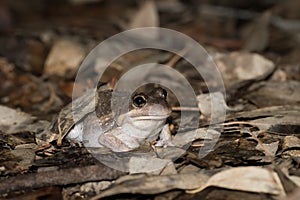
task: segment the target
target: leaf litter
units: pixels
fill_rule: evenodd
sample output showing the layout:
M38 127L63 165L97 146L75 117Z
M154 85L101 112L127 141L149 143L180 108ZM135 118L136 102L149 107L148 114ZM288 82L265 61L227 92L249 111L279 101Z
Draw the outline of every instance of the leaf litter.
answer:
M199 1L183 2L174 0L136 2L126 1L115 4L105 1L91 1L77 0L64 4L41 2L39 6L36 2L1 3L5 11L0 10L0 25L10 19L15 21L1 29L0 70L0 198L20 198L37 199L53 193L59 199L73 199L126 198L137 199L143 197L151 199L167 198L172 199L220 199L220 195L238 199L296 199L299 195L300 176L299 109L299 44L299 13L296 8L299 2L291 1L277 3L261 1L251 10L246 9L250 2L241 2L239 6L232 1L223 4L210 1ZM169 65L186 76L198 96L198 106L179 105L175 98L170 93L170 103L173 109L169 122L175 147L162 148L142 147L143 156L133 152L134 157L121 157L109 151L96 152L104 159L115 159L120 162L126 161L126 174L102 165L91 155L91 151L64 139L64 135L57 137L58 132L66 132L76 123L68 113L76 70L87 52L106 38L120 31L132 28L158 25L186 33L204 45L216 63L222 75L226 89L226 94L219 93L214 82L204 83L202 77L196 77L189 63L172 53L154 50L132 52L117 59L100 81L109 82L122 76L125 71L136 65L150 61ZM226 107L226 121L215 124L209 130L210 100L213 94L219 98L220 109ZM179 120L181 110L200 113L200 119L188 118ZM202 147L212 145L215 138L219 138L214 148L204 158L198 156ZM107 64L106 59L99 58L93 69ZM188 130L194 119L200 122L197 130ZM88 75L80 84L89 84L94 77ZM205 84L212 86L217 90L209 94ZM177 127L181 122L185 128L182 132L177 132ZM36 12L28 12L30 5ZM189 49L183 49L180 54L185 54ZM87 91L79 91L79 97ZM91 108L87 106L85 111L89 113ZM121 18L129 19L126 23ZM158 169L151 170L153 165ZM89 105L89 97L85 103ZM60 131L60 125L65 125Z

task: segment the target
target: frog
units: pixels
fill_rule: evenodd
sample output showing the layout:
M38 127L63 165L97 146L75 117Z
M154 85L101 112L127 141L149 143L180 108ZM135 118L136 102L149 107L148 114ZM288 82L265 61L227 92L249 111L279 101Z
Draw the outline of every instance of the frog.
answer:
M173 146L169 126L166 122L171 113L171 109L167 101L167 91L159 86L147 92L139 93L137 92L130 96L128 109L122 113L114 113L112 107L113 90L109 89L97 91L96 106L94 111L89 110L80 120L60 124L64 136L73 143L83 144L86 148L107 148L115 152L127 152L139 148L142 144L154 142L156 147L160 147ZM58 126L57 120L53 126Z

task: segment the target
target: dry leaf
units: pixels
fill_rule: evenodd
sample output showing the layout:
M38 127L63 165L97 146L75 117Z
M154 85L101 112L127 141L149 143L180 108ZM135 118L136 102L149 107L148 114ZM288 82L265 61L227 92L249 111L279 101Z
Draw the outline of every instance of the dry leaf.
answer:
M261 143L263 144L257 144L256 149L259 150L263 151L264 152L266 156L275 156L276 153L278 149L279 141L274 142L269 144Z
M257 85L258 89L257 89L253 92L249 94L245 97L255 104L260 107L270 106L281 105L287 105L298 104L300 99L300 82L296 81L287 81L283 82L275 81L267 81L269 82L264 82L261 84Z
M0 105L0 116L6 116L0 118L0 129L5 132L14 132L10 129L12 129L12 126L19 126L23 124L24 123L32 122L34 119L35 118L26 113L22 112L18 110L15 110L11 108L4 106Z
M220 136L220 133L217 131L204 128L200 128L198 129L182 133L177 133L173 139L172 142L175 146L177 146L181 147L198 139L209 140L211 140L215 138Z
M260 17L252 23L247 26L244 30L244 38L245 42L244 47L243 49L249 51L261 51L265 49L268 46L269 42L269 27L271 16L271 12L266 12Z
M252 120L248 123L259 128L261 132L262 131L267 131L267 130L274 133L276 132L276 129L274 127L281 125L298 125L299 127L299 120L300 114L296 114L290 113L290 115L276 115L269 117L262 118L260 119Z
M208 187L214 186L217 187L229 189L233 190L237 190L249 192L264 193L275 195L285 196L285 193L283 187L277 174L271 170L258 167L241 167L233 168L226 170L220 172L214 175L209 179L205 185L195 190L189 191L190 193L194 193L199 192Z
M170 190L177 189L191 189L199 187L203 185L207 181L208 177L207 175L199 173L194 173L190 174L181 174L171 175L153 176L149 177L141 176L137 176L137 178L126 179L123 181L118 181L108 189L102 192L98 195L90 199L94 200L114 195L119 194L129 193L134 194L156 194L165 192Z
M97 194L103 190L106 189L112 184L111 181L101 181L99 182L89 182L84 184L80 186L80 192L88 193L89 192L96 192Z
M289 115L291 114L295 116L300 115L298 114L300 111L300 106L294 105L286 105L284 106L273 106L262 108L257 109L249 111L245 111L236 113L230 113L230 114L226 116L227 120L241 118L247 118L252 119L250 118L266 117L280 115Z
M163 159L174 160L178 158L187 152L185 151L187 150L181 149L183 148L173 147L168 147L166 148L156 148L156 153L159 158Z
M155 158L156 157L151 158L135 157L131 157L129 161L129 170L130 174L144 173L151 174L156 174L156 175L160 174L163 169L171 162L171 160Z
M129 21L128 29L138 28L147 27L158 27L159 25L159 17L157 9L154 2L151 0L147 0L141 7L136 14L133 15L130 22ZM143 40L154 40L158 38L159 38L159 31L153 30L151 34L148 33L148 32L136 34L132 33L133 37Z
M214 60L216 63L218 68L222 74L223 80L226 87L229 87L236 84L241 81L253 79L258 79L267 75L274 70L275 66L272 61L258 54L242 52L233 52L229 54L218 54L220 53L214 55Z
M286 136L284 139L282 146L283 150L287 150L286 149L295 147L300 148L300 139L298 137L294 136Z
M0 130L4 132L6 134L10 134L22 132L31 132L35 133L39 130L49 126L49 122L41 120L37 121L36 122L36 118L28 114L21 111L17 110L4 106L0 105L0 116L5 116L0 118Z
M129 24L129 28L151 27L158 27L159 25L159 18L158 14L157 9L154 2L151 0L147 0L140 8L137 13L134 14Z
M85 52L81 45L73 41L64 39L59 39L61 40L56 41L53 46L46 60L45 64L44 73L48 74L49 75L68 76L69 77L74 75L85 56Z
M299 200L300 198L300 188L298 188L298 189L286 198L285 200Z

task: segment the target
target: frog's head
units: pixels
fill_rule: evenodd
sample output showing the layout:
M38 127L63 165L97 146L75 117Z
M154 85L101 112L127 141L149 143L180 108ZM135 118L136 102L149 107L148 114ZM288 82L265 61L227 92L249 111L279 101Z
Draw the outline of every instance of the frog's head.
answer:
M167 91L162 88L158 87L147 93L137 93L132 96L130 101L130 105L128 113L124 114L118 118L118 123L123 125L129 123L134 126L142 129L148 127L148 128L152 127L156 127L160 124L165 123L166 118L170 115L171 111L170 107L167 101Z

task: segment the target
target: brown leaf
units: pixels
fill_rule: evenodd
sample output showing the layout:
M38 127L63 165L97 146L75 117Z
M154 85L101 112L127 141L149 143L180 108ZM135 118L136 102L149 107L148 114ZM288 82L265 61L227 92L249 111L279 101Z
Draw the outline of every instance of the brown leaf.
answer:
M129 24L129 28L151 27L158 27L159 25L159 18L156 6L152 0L147 0L149 1L145 1L145 2L140 8L137 13L134 14Z
M206 184L198 189L190 192L194 193L201 191L206 188L212 186L230 189L233 190L237 190L250 192L263 193L284 196L285 194L284 190L278 176L275 172L262 168L258 167L254 167L239 167L226 170L220 172L214 175L208 180Z
M261 51L265 49L268 46L269 42L269 25L271 17L271 12L266 12L260 17L252 23L248 25L244 31L244 38L245 42L244 47L243 49L249 51Z
M84 58L85 54L84 50L81 45L73 41L64 39L60 39L55 43L50 52L48 56L45 64L44 73L51 75L66 76L70 76L70 71L71 73L71 77L76 72L81 62Z
M92 198L93 200L118 194L127 193L152 194L156 194L164 192L169 190L176 189L189 189L196 188L203 185L207 181L207 176L203 174L199 173L193 173L191 174L185 174L167 175L159 176L143 177L137 176L136 178L132 177L131 179L127 180L121 182L117 180L115 185L104 191L98 195Z

